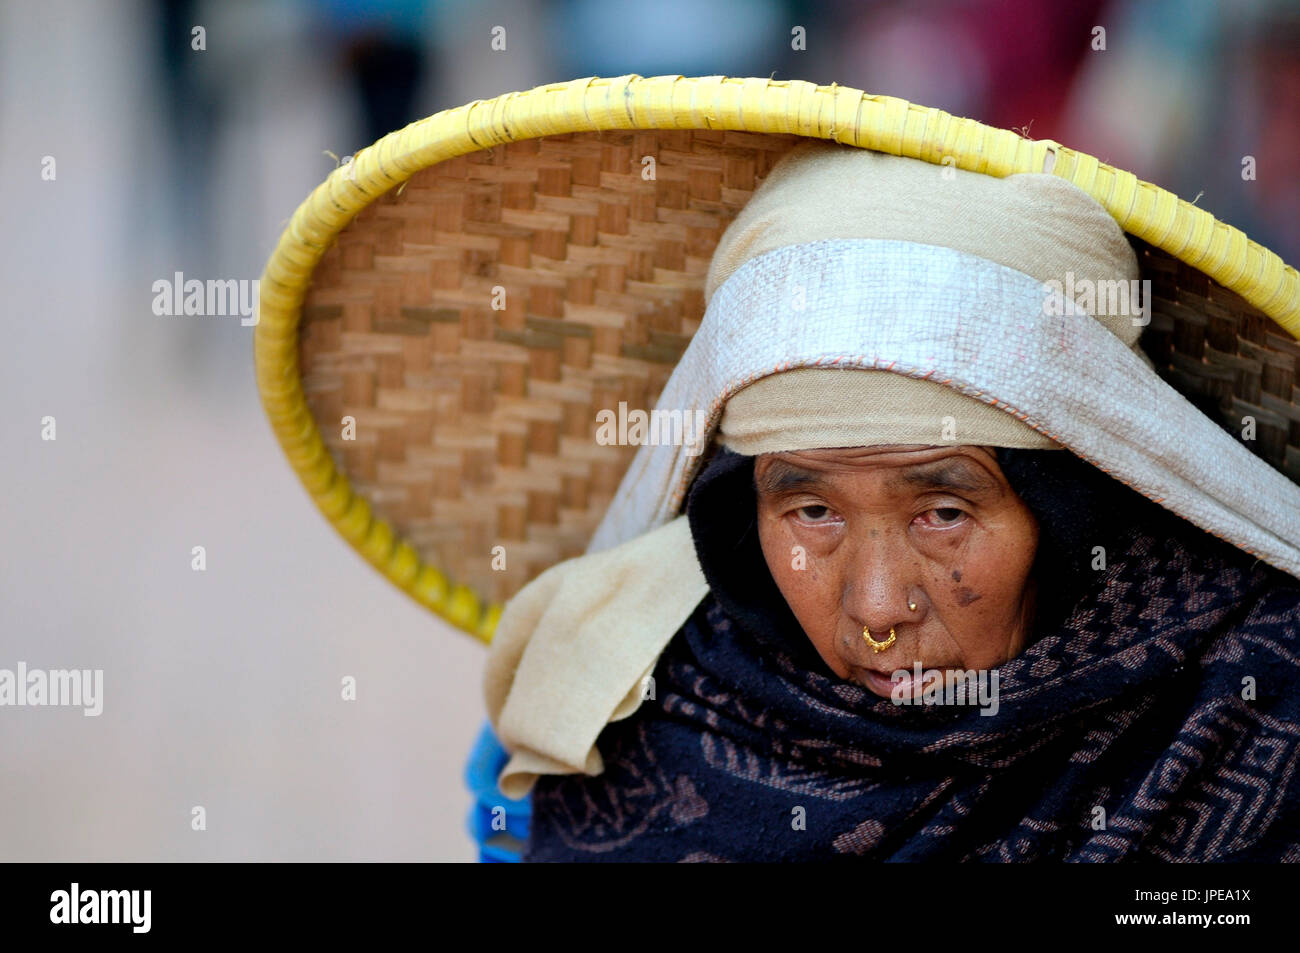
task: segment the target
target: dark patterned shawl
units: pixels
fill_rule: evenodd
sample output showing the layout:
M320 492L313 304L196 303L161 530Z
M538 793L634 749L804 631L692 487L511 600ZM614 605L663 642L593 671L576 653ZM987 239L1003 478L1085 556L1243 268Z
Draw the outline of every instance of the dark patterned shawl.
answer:
M606 726L598 741L605 773L540 778L533 794L533 827L524 860L709 861L849 859L908 861L1300 860L1300 582L1195 529L1061 451L998 452L1005 473L1040 520L1040 613L1027 649L999 669L999 710L990 718L973 706L898 706L832 674L802 632L767 570L754 531L753 458L722 452L695 482L688 507L697 553L712 590L672 640L654 669L654 695L629 718ZM1106 545L1106 569L1092 570L1092 545Z

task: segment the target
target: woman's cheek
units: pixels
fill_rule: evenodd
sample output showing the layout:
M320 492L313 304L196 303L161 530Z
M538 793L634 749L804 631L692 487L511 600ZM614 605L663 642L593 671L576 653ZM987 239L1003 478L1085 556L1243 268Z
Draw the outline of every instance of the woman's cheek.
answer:
M828 568L815 552L817 541L811 540L783 521L768 524L766 533L759 534L768 567L782 595L800 624L825 658L834 638L835 622L833 610L828 618L827 608L839 604L836 599L828 599L823 591L828 574Z
M1007 533L987 533L971 541L958 565L954 563L949 573L946 591L951 610L964 620L963 625L988 625L999 629L1017 616L1020 611L1034 550L1034 540Z
M1007 584L1004 560L990 544L990 536L978 527L968 527L960 530L948 531L942 536L932 532L924 541L926 553L931 563L930 592L944 602L946 610L968 619L985 615L991 608L989 596L996 603L999 589Z
M814 589L822 567L815 542L787 523L782 523L782 530L778 535L781 543L769 557L769 567L775 559L780 567L783 593L793 606L793 600L807 600Z
M808 561L806 553L800 553L799 545L789 527L781 519L763 523L765 529L760 535L761 546L767 566L781 593L793 609L798 604L798 600L806 596L807 587L803 578L807 570Z

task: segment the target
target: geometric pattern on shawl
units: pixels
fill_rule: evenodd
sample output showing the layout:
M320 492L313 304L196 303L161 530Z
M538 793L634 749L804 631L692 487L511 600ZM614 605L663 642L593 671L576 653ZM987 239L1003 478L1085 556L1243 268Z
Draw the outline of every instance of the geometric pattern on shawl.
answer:
M542 776L534 792L534 824L526 860L758 861L832 859L986 861L1300 861L1300 582L1193 529L1184 534L1139 525L1131 530L1097 585L1056 632L1044 635L1000 669L1000 709L992 718L966 706L898 706L830 673L802 634L779 624L742 626L728 609L730 597L713 589L670 643L654 670L656 693L631 718L608 725L598 740L606 771L600 775ZM1247 676L1255 681L1257 698L1242 699ZM1097 806L1105 810L1105 829L1093 829Z

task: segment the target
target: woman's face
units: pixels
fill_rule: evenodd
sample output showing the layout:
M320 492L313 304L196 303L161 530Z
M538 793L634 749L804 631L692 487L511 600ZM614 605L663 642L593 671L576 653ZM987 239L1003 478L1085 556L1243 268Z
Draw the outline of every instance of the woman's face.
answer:
M1005 479L990 448L971 446L877 446L761 454L754 465L759 536L766 562L784 598L825 662L836 674L889 698L896 684L890 674L920 663L923 669L989 669L999 666L1023 649L1033 610L1033 587L1030 574L1037 546L1037 521ZM897 640L887 649L876 653L862 635L865 625L876 642L887 641L892 626Z

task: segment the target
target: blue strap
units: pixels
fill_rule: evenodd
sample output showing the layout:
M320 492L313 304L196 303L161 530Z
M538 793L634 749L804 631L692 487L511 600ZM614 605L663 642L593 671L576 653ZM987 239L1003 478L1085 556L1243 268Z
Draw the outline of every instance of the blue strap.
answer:
M512 799L504 797L497 784L497 778L510 757L498 742L489 722L485 722L472 750L465 769L464 781L476 800L467 818L468 831L479 848L479 862L519 862L528 837L531 815L531 798Z

